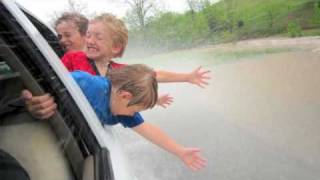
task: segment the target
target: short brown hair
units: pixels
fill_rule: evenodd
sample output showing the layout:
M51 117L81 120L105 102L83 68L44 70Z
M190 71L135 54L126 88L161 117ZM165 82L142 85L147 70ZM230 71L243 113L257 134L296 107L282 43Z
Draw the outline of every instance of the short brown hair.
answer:
M55 21L54 25L56 29L58 25L63 22L70 22L75 24L79 31L81 35L86 35L86 34L88 27L89 20L83 15L79 13L75 12L65 12Z
M112 38L113 44L120 45L122 46L122 48L119 53L114 56L115 57L121 57L123 54L128 42L128 30L126 26L123 21L119 19L115 16L111 14L107 13L104 13L100 15L95 17L92 21L94 22L95 21L102 22L105 26L112 34Z
M132 98L127 106L142 104L146 109L154 107L157 101L158 96L157 91L158 87L155 75L155 73L152 69L145 65L139 64L133 64L135 65L130 65L117 69L113 69L108 72L107 77L111 82L112 86L119 91L126 91L132 93Z

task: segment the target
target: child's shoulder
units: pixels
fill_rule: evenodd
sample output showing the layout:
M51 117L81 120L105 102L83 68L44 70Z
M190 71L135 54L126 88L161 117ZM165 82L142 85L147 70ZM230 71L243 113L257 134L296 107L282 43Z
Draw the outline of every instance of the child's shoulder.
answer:
M72 71L71 74L73 78L78 84L83 89L87 89L104 90L109 88L111 83L110 82L109 80L104 77L100 76L95 76L90 74L86 72L80 71Z
M127 64L119 63L112 61L110 63L111 67L115 69L125 67L123 66L127 66Z
M101 76L93 75L89 73L84 71L77 70L70 73L72 74L70 75L74 76L72 77L78 81L85 81L95 83L105 84L109 84L111 82L109 82L110 80L105 77Z
M71 75L75 78L85 79L86 81L86 79L91 80L106 80L106 78L105 77L93 75L85 71L77 70L72 72L71 71Z
M85 52L81 51L70 51L66 53L65 53L62 58L64 60L72 61L76 60L77 61L82 60L86 60L87 58L87 56Z
M74 77L95 77L93 75L89 74L90 73L83 71L77 70L72 72L71 71L71 75Z

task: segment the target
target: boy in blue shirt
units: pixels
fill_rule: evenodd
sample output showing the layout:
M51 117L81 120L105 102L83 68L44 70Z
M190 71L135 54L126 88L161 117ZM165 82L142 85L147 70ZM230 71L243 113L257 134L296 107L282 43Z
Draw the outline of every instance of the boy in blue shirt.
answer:
M187 148L178 144L164 133L161 129L144 121L139 112L151 108L155 106L158 97L157 90L158 88L155 73L152 69L144 65L136 65L130 65L116 70L112 70L108 73L107 77L95 76L85 72L77 71L71 73L92 106L102 123L109 125L113 125L120 123L125 127L131 128L136 132L145 138L164 149L180 158L187 166L193 170L198 170L202 168L206 165L206 160L201 157L199 148Z

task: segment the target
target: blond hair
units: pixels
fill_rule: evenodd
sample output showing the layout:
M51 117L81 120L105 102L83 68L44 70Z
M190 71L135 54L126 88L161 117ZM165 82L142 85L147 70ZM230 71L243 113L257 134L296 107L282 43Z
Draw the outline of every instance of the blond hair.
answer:
M107 13L104 13L100 15L95 17L92 21L95 22L95 21L102 22L105 26L112 34L112 43L116 45L120 45L121 47L121 49L119 53L114 55L114 57L121 57L123 54L128 42L128 30L123 21L119 19L115 16L111 14Z
M132 94L132 99L129 101L128 106L142 104L146 109L154 107L157 101L158 96L157 91L158 87L155 75L155 73L152 69L145 65L139 64L133 64L135 65L130 65L117 69L112 69L108 72L107 77L111 81L112 87L119 91L126 91Z
M58 25L62 23L63 22L70 22L75 24L78 29L79 33L84 36L86 34L88 27L89 20L83 15L79 13L75 12L64 12L55 22L54 24L55 28L56 29Z

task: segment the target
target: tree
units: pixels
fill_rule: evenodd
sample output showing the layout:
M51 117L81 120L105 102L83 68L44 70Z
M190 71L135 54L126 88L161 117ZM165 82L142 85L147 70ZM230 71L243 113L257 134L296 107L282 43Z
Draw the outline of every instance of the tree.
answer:
M314 2L314 15L313 19L315 24L320 24L320 1L316 2Z
M227 20L227 24L229 32L232 33L234 29L235 19L235 0L224 0L225 7Z
M208 7L211 3L211 1L209 0L187 0L187 3L189 8L192 13L194 12L198 12L202 10L206 7Z
M149 18L157 11L157 7L156 4L161 2L155 0L125 0L125 4L126 2L129 6L131 8L127 11L125 19L129 24L129 25L133 27L137 27L143 29L147 23Z
M49 23L52 27L53 26L55 21L65 12L76 12L84 15L88 15L89 13L88 14L87 4L80 1L72 0L68 0L68 2L66 8L60 11L55 11L50 15L51 19ZM94 14L93 12L92 14Z
M268 27L271 31L273 28L275 23L276 13L277 13L276 8L280 6L277 2L268 2L270 3L266 4L267 17L268 25L270 27Z
M72 12L85 13L87 10L87 4L85 4L81 2L73 0L68 0L68 4L67 9L68 12Z

